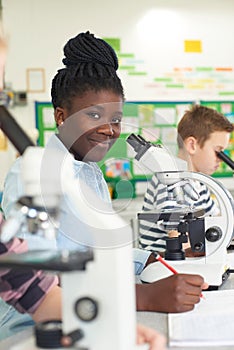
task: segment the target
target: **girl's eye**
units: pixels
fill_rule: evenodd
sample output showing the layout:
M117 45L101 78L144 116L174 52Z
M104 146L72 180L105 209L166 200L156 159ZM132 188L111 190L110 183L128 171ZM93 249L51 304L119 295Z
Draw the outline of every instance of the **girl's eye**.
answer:
M100 119L100 115L98 113L94 112L89 112L88 115L90 118L98 120L96 119Z
M117 117L112 119L112 123L119 124L117 123L121 123L122 119L121 117Z

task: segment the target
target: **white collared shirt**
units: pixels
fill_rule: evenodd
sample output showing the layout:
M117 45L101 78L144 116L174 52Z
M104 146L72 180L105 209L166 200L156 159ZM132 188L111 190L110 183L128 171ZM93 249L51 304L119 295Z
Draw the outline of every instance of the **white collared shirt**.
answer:
M36 235L32 235L28 232L22 232L18 235L22 238L27 239L29 247L29 249L44 249L51 249L86 250L87 246L83 243L88 241L90 237L87 237L86 227L76 215L72 215L68 201L64 200L61 206L60 223L56 240L52 240L48 241L43 238ZM73 165L75 177L83 181L88 187L92 189L101 200L111 204L111 199L109 193L108 187L101 171L97 164L93 162L87 162L87 163L73 159ZM21 176L21 156L15 162L7 175L5 182L2 202L2 206L5 217L9 217L11 211L14 203L24 194L23 182ZM134 254L135 274L140 274L144 267L150 253L144 250L134 248ZM63 144L55 134L50 139L47 146L64 153L65 157L68 153L70 154Z

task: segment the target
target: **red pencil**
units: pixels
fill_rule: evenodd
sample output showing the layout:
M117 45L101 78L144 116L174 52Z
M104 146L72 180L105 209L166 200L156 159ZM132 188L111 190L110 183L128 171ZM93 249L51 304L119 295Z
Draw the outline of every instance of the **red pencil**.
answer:
M174 274L178 274L178 272L169 264L157 253L156 255L155 253L155 258L166 267ZM203 294L201 293L200 297L204 298Z
M169 269L173 274L178 274L178 272L170 265L158 254L154 257L156 257L156 259Z

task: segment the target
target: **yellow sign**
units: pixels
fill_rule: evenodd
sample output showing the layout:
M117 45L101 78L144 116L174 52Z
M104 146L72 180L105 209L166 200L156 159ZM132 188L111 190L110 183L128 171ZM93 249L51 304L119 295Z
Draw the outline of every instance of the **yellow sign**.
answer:
M190 53L201 53L202 51L202 42L199 40L185 40L184 43L184 51Z

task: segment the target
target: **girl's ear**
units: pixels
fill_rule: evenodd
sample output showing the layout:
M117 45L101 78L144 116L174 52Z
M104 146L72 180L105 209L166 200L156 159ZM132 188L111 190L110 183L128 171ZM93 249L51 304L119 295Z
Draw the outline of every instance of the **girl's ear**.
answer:
M198 143L197 144L197 139L195 137L192 136L188 137L188 138L184 140L184 146L188 153L188 154L193 155L196 151Z
M55 112L54 110L54 115L55 121L57 126L61 126L63 123L65 119L65 113L64 109L60 107L56 107Z

